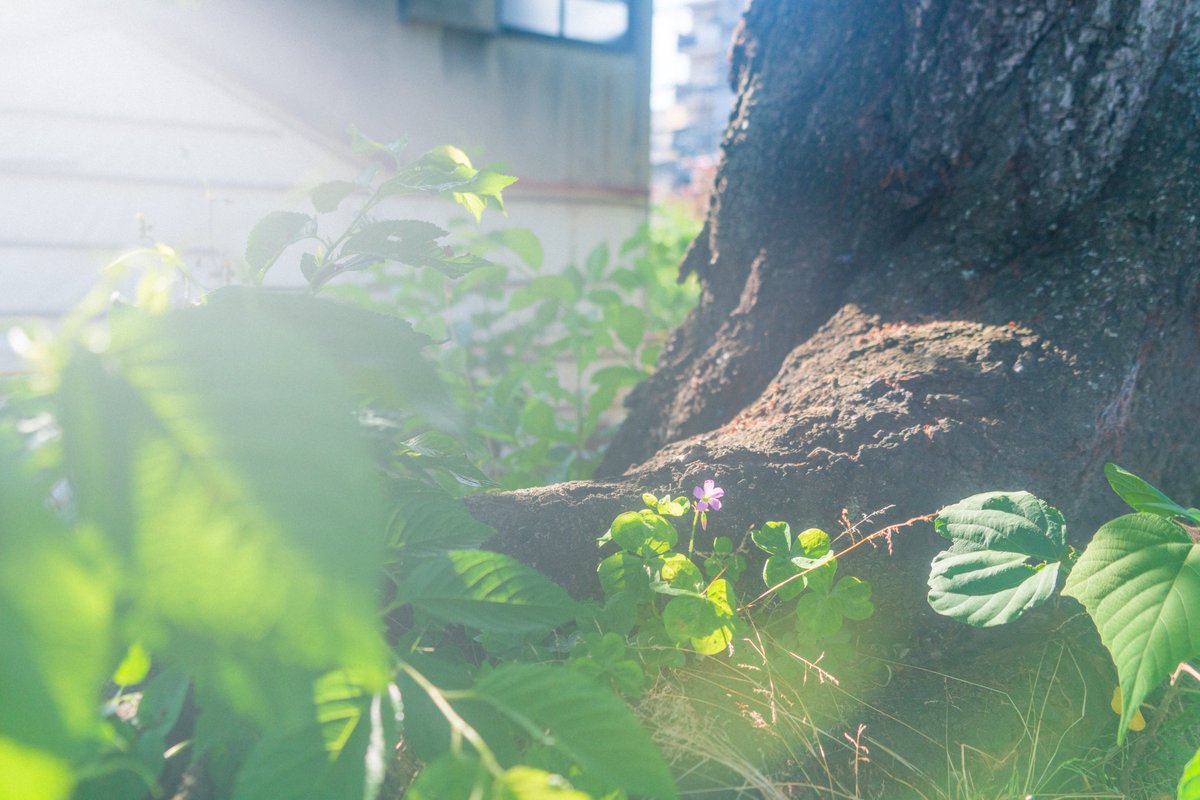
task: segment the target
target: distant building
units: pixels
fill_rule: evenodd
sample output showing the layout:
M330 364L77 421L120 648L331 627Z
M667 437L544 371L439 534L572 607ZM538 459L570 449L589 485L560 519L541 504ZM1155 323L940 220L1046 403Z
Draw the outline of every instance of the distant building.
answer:
M241 259L247 233L260 215L279 207L305 208L304 188L323 180L352 178L363 165L348 149L347 123L380 140L408 137L413 158L436 144L457 144L481 163L498 162L522 180L508 191L510 225L531 227L543 238L548 268L583 258L595 242L626 237L646 218L649 176L650 0L2 0L0 18L5 45L0 51L0 317L57 315L82 297L107 259L152 238L177 246L201 279L217 284ZM401 211L434 219L456 213L448 204Z
M720 146L735 98L729 80L729 53L734 31L745 7L745 0L683 0L690 13L690 28L678 36L677 49L689 59L688 76L675 87L675 105L662 116L655 131L653 160L655 187L658 193L689 198L701 203L706 198L719 160Z

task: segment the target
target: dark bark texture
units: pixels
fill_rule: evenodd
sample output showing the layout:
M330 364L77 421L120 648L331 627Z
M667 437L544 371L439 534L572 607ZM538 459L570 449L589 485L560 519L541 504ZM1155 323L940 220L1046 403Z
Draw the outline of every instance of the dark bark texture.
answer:
M1102 463L1113 459L1189 503L1200 501L1200 262L1196 249L1200 200L1200 4L1183 0L998 2L991 0L847 1L756 0L748 10L732 50L732 78L738 90L708 220L680 269L699 273L704 289L699 307L672 339L655 374L629 398L629 415L601 469L602 479L475 499L471 508L499 531L497 543L583 594L596 592L592 541L621 509L637 507L642 490L685 490L711 476L727 489L720 529L734 533L769 518L830 528L846 508L852 518L891 505L886 522L924 514L979 490L1028 488L1062 509L1079 541L1122 508L1103 480ZM897 546L920 538L911 570L902 559L887 561L886 572L903 570L919 595L924 577L915 564L938 546L927 530L902 534Z
M1063 510L1076 545L1125 508L1106 485L1101 466L1111 459L1149 480L1185 504L1200 505L1200 135L1200 0L842 0L754 0L733 45L732 78L738 90L708 219L680 268L703 281L701 304L668 344L655 375L631 394L627 419L595 480L471 499L472 511L499 530L494 545L543 570L578 595L598 594L595 540L619 511L638 507L643 490L683 492L711 477L726 489L725 504L709 528L735 537L771 518L830 530L887 506L861 532L926 514L982 490L1026 488ZM896 651L920 667L895 673L870 725L879 769L889 753L921 741L904 722L950 698L940 673L989 681L1039 657L1029 644L1061 639L1067 606L1043 610L1006 629L977 631L936 616L924 602L929 560L944 543L924 523L897 533L891 548L861 549L843 560L846 570L873 582L878 612L875 630L909 637ZM1089 656L1098 676L1112 669L1084 619L1084 634L1063 648ZM1086 746L1083 730L1066 728L1062 741ZM1096 730L1112 735L1102 697ZM907 796L883 779L880 797ZM962 702L985 708L995 695Z

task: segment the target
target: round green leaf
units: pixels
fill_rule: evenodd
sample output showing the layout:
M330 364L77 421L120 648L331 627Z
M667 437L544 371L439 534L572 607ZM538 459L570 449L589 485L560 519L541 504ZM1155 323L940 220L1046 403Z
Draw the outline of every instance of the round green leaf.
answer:
M1054 594L1060 570L1058 563L1040 565L1040 569L1028 563L1024 554L965 548L957 543L949 549L938 554L931 563L928 602L939 613L976 627L989 627L1008 623L1018 618L1026 611L1042 604Z
M855 620L863 620L869 618L874 612L874 606L871 600L871 588L870 584L855 577L846 577L839 581L832 591L830 598L833 604L844 618Z
M1122 740L1132 718L1149 692L1169 676L1180 663L1200 655L1200 565L1200 548L1181 527L1159 516L1143 513L1121 516L1101 527L1075 566L1062 592L1080 601L1088 611L1116 665L1124 702L1118 737Z
M952 541L952 546L935 557L931 565L929 603L937 612L977 627L1000 625L1015 620L1026 611L1044 603L1054 592L1061 569L1060 565L1070 552L1065 540L1065 525L1059 511L1027 492L991 492L972 496L943 510L934 522L938 533Z
M635 553L644 549L656 553L665 553L676 544L678 535L674 527L663 517L649 509L634 512L627 512L620 515L613 522L610 531L612 539L625 551Z
M762 550L772 555L784 555L790 553L792 543L790 527L786 522L767 522L759 529L752 532L751 537L755 544Z

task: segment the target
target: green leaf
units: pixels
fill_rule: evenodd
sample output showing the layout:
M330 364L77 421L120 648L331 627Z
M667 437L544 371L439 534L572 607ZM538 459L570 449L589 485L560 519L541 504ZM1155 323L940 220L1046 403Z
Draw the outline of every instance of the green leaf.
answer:
M767 522L759 529L752 532L751 537L756 546L771 555L790 555L792 546L792 539L789 525L785 522Z
M704 587L704 578L700 571L687 555L679 553L672 553L662 558L659 570L660 578L674 588L696 593L702 591Z
M318 680L314 693L313 717L295 728L271 727L249 752L234 785L233 800L256 800L267 797L279 800L322 800L327 797L376 799L382 787L386 764L399 738L400 707L396 702L400 696L393 686L387 693L373 695L344 673L332 673Z
M579 293L576 284L568 278L562 275L543 275L534 278L514 291L509 301L509 308L514 311L522 309L539 302L550 300L555 301L568 305L575 303L579 298Z
M585 271L591 280L598 280L603 277L609 263L610 257L609 249L606 242L600 242L588 254L585 264Z
M502 230L487 233L487 238L498 243L515 254L533 270L541 270L544 258L544 251L540 240L534 232L526 228L507 228Z
M134 642L128 649L124 657L111 678L112 682L120 686L131 686L142 682L148 674L151 664L149 656L140 642Z
M1124 703L1118 737L1122 741L1131 720L1147 695L1173 672L1177 665L1200 654L1200 561L1200 548L1181 527L1156 515L1141 513L1119 517L1100 527L1068 578L1063 593L1080 601L1088 611L1116 665Z
M1028 492L990 492L975 495L943 509L935 521L935 530L946 539L970 543L985 549L1022 554L1048 562L1060 560L1066 552L1066 531L1062 516L1058 511Z
M405 794L408 800L484 800L490 797L493 778L480 761L473 757L459 757L451 754L447 754L424 767Z
M849 576L840 580L829 595L834 607L843 617L853 620L863 620L869 618L874 612L874 606L871 600L871 588L870 584L855 577Z
M574 789L562 776L531 767L517 765L498 776L493 786L493 800L591 800L591 796Z
M610 596L622 592L626 592L636 599L644 598L649 594L650 584L645 560L638 556L624 551L619 551L603 559L598 566L598 576L604 593Z
M130 577L132 611L140 618L145 648L169 662L195 666L197 678L217 683L240 712L261 719L278 719L292 684L310 683L315 674L340 667L356 668L386 682L386 648L374 623L375 593L386 515L374 463L352 415L356 405L333 366L315 348L297 347L298 332L279 321L232 305L216 304L151 317L131 312L112 320L110 345L104 353L77 352L63 372L59 400L65 460L82 519L98 527L117 548Z
M516 635L548 631L573 618L576 612L576 604L565 591L540 573L504 554L474 550L460 550L422 562L402 581L398 601L411 603L435 618L447 623L463 625L498 634Z
M1179 781L1177 792L1177 800L1200 800L1200 749L1189 761L1185 767Z
M650 737L630 710L611 692L570 669L543 664L506 664L486 675L476 684L475 693L510 717L531 735L564 754L595 779L630 792L664 800L677 797L669 770Z
M331 181L320 184L313 189L310 195L314 208L319 213L330 213L336 210L344 200L352 194L363 191L363 187L359 184L347 181Z
M812 643L836 634L842 629L844 618L836 603L830 595L813 592L803 595L796 602L794 611L797 618L796 630L802 641Z
M1037 607L1053 596L1060 574L1060 563L1043 564L1040 569L1028 563L1027 557L1020 553L1009 553L965 547L957 543L933 558L928 584L930 588L928 599L932 608L939 613L977 627L986 627L1005 624L1019 618L1025 611Z
M392 485L397 502L389 529L390 561L396 563L408 558L453 550L477 547L494 534L494 529L477 520L467 509L462 501L444 490L424 482L410 479L396 479Z
M685 595L674 597L664 609L662 618L664 627L671 640L678 644L687 643L700 654L711 655L724 651L732 640L734 615L727 582L723 579L713 582L704 596Z
M406 320L351 305L302 294L287 294L240 287L226 287L208 295L208 305L214 313L262 318L265 323L287 329L291 348L317 350L339 373L343 383L369 402L416 413L430 423L452 429L459 425L460 419L434 366L421 352L431 341L424 335L416 332ZM255 342L242 343L245 348L254 348Z
M1106 463L1104 469L1105 475L1114 492L1136 511L1154 514L1169 519L1180 517L1186 518L1200 525L1200 513L1195 509L1186 509L1176 503L1156 488L1137 476L1112 463Z
M615 518L610 529L611 538L625 551L645 555L652 553L664 554L677 543L678 535L673 525L663 517L649 509L633 512L625 512Z
M645 316L641 310L633 306L623 305L614 308L606 317L622 343L631 350L635 350L641 343L645 333L646 325Z
M0 797L4 800L61 800L69 795L76 778L71 765L90 749L89 745L99 731L96 709L99 690L112 667L113 610L115 601L112 570L93 537L68 530L43 507L43 493L19 471L14 450L6 440L0 450L0 597L3 634L0 638L0 682L3 698L0 709Z
M260 281L266 272L290 245L316 235L316 220L309 215L296 212L276 211L268 214L256 224L249 235L245 256L250 267L256 271Z
M1067 570L1062 565L1070 556L1062 516L1058 511L1027 492L993 492L973 496L943 509L935 521L936 532L953 542L952 546L935 557L931 565L929 603L939 613L977 627L995 626L1013 621L1027 611L1040 605L1052 596L1060 574Z

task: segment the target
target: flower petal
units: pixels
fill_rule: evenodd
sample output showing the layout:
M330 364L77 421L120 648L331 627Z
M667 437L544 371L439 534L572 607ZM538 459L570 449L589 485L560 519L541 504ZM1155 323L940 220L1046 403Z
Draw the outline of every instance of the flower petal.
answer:
M704 492L702 488L698 486L695 486L693 492L694 498L700 499L704 497Z
M715 511L720 509L722 504L720 500L715 496L709 498L708 504L711 509Z
M713 492L715 485L715 480L705 480L704 483L704 494L710 494Z
M723 497L724 493L724 489L720 487L716 487L708 493L710 497L714 498L718 498Z

